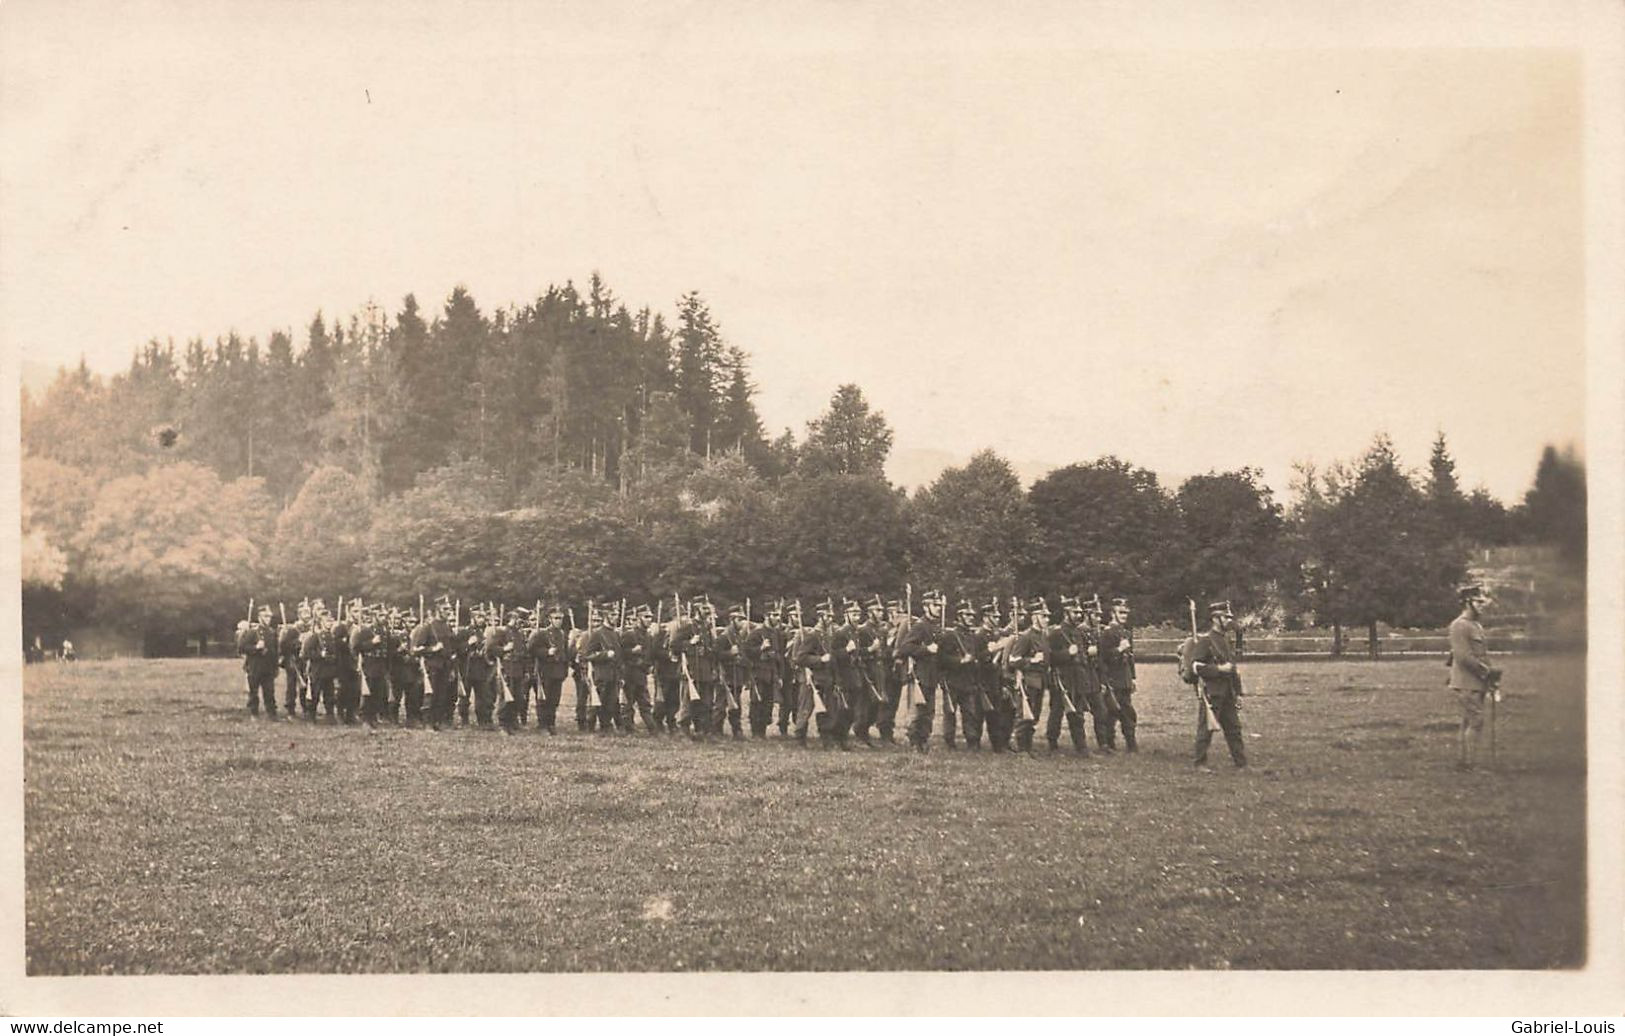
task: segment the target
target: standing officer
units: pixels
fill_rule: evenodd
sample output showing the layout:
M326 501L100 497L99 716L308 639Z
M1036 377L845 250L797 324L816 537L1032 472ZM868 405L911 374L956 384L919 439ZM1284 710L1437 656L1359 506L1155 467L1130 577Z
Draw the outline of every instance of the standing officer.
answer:
M1026 701L1026 708L1019 713L1015 728L1016 749L1028 755L1032 753L1036 724L1042 713L1046 692L1050 685L1048 611L1047 604L1041 596L1030 601L1027 614L1031 625L1017 633L1009 647L1007 666L1016 675L1015 692Z
M787 724L781 681L785 639L782 624L782 602L770 601L766 606L763 623L751 629L745 640L744 653L748 662L750 707L749 724L752 738L764 738L771 722L775 701L780 703L781 723Z
M1485 696L1497 695L1502 670L1490 664L1485 633L1481 620L1489 600L1481 585L1471 584L1457 588L1463 610L1449 626L1450 668L1449 687L1455 696L1463 714L1458 736L1459 750L1457 769L1472 770L1476 764L1478 746L1482 733Z
M544 730L551 736L556 735L556 714L561 700L563 682L569 671L570 648L568 635L563 625L563 609L557 603L548 609L546 625L533 632L527 642L527 650L534 660L538 679L537 706L538 730Z
M272 613L269 605L260 605L254 622L240 621L235 647L242 657L248 692L247 706L251 716L258 718L260 705L263 700L267 720L275 720L277 716L275 680L278 669L278 642L277 632L272 622Z
M1126 752L1137 752L1136 732L1137 716L1133 703L1133 695L1136 688L1136 672L1128 600L1123 597L1113 597L1111 604L1111 621L1100 633L1098 647L1098 667L1105 685L1105 690L1116 706L1112 721L1120 724Z
M1239 698L1241 694L1241 681L1237 666L1238 657L1229 635L1234 625L1234 617L1228 600L1209 603L1210 629L1195 641L1191 656L1192 666L1200 681L1208 703L1214 712L1223 731L1234 765L1239 768L1247 765L1239 714ZM1203 706L1199 701L1195 759L1196 766L1204 766L1212 737Z
M938 662L940 648L942 600L935 591L927 591L922 600L923 616L908 623L900 633L897 642L896 653L905 667L912 666L912 677L917 683L918 691L908 726L909 745L920 753L927 751L932 727L937 688L941 681L941 668Z

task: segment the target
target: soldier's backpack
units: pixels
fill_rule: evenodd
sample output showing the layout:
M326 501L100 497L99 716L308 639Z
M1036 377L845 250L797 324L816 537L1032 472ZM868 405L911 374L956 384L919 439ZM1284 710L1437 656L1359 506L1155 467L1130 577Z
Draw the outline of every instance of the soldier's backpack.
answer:
M1187 636L1181 645L1178 654L1178 673L1182 682L1193 686L1198 683L1198 677L1193 665L1193 661L1197 640L1194 636Z

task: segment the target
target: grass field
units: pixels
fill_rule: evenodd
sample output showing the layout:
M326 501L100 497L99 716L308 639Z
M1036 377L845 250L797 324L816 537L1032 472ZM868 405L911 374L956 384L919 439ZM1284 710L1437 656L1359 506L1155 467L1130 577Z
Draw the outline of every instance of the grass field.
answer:
M778 742L707 745L644 737L545 736L379 731L250 720L235 662L154 661L32 666L25 671L26 954L29 974L422 971L1230 968L1549 968L1583 963L1585 800L1583 658L1508 658L1497 772L1463 776L1452 769L1455 717L1438 662L1288 662L1252 666L1243 717L1254 767L1232 771L1219 741L1209 773L1191 768L1192 702L1168 666L1142 666L1140 755L1024 760L988 754L796 751Z

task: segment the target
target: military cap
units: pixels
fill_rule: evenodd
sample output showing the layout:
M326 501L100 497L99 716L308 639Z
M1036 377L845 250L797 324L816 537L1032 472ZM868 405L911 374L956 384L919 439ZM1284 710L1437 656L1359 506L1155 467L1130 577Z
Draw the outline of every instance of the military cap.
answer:
M957 610L957 614L964 615L976 615L976 610L975 605L969 599L961 601Z
M856 599L845 599L843 605L843 611L850 613L856 611L861 613L863 610L863 606L862 602Z
M765 613L771 615L781 614L784 609L784 601L781 599L774 599L766 603Z
M869 608L884 610L886 605L879 595L875 593L865 605Z
M1211 601L1208 606L1208 610L1210 614L1230 614L1232 610L1230 602L1226 600Z
M1475 583L1460 585L1456 591L1459 600L1463 602L1482 600L1486 598L1487 594L1482 585Z
M1029 603L1029 611L1035 613L1041 612L1048 615L1049 610L1046 600L1041 596L1035 596Z
M886 607L890 610L899 612L903 610L903 603L901 599L893 598L887 601Z
M513 608L508 611L508 617L510 621L525 621L532 617L530 609L521 606Z
M980 607L980 616L998 618L1000 614L999 606L995 603L988 603Z
M1098 600L1092 599L1083 603L1083 607L1087 612L1099 616L1102 612L1102 608Z
M548 609L547 613L549 617L563 617L564 611L563 607L558 604L553 604Z
M833 603L830 599L826 598L815 605L815 610L817 614L821 616L828 615L833 615L835 609Z
M1081 610L1083 606L1078 597L1061 595L1059 603L1062 610Z
M731 619L742 618L746 618L746 614L743 605L736 604L729 607L727 615Z
M1114 609L1123 608L1127 608L1129 604L1127 597L1118 596L1112 598L1111 605Z
M641 603L635 607L635 613L641 617L651 617L655 614L653 609L646 603Z

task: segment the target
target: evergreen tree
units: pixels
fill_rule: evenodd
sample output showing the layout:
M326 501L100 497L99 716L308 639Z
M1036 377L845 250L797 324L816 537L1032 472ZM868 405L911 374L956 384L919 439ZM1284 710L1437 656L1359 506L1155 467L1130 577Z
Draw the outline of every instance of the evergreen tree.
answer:
M809 422L806 439L799 453L799 470L810 476L833 474L866 476L884 478L884 466L893 441L893 433L882 413L871 410L860 388L850 383L838 387L825 414Z
M1543 450L1532 487L1525 496L1526 521L1529 534L1534 541L1556 545L1565 559L1583 565L1587 554L1587 496L1584 467L1571 444L1561 453L1549 444Z

